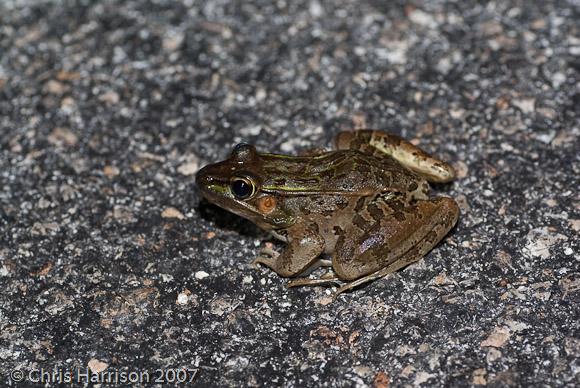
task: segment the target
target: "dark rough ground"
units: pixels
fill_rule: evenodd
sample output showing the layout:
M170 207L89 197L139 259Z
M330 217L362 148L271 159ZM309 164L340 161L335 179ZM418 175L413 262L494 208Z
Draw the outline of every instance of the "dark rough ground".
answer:
M579 159L580 143L580 2L508 1L258 1L44 1L22 0L0 3L0 374L4 383L10 370L94 368L149 370L160 368L198 368L198 385L357 386L414 385L571 386L580 383ZM267 151L290 152L328 144L334 132L358 126L380 128L409 138L457 166L461 180L435 190L457 197L463 212L457 228L422 262L329 303L328 289L285 289L285 281L266 268L254 269L248 264L268 237L246 222L200 202L192 180L199 165L225 157L234 143L244 139Z

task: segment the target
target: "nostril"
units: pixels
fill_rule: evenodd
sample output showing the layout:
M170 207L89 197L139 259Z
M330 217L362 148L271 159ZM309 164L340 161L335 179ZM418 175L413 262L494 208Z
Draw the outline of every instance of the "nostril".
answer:
M197 172L195 179L195 181L196 185L202 189L204 189L211 185L215 180L215 179L207 168L207 166Z
M207 181L208 180L208 176L207 175L204 171L204 169L202 169L198 171L195 178L196 182L198 185L203 183Z

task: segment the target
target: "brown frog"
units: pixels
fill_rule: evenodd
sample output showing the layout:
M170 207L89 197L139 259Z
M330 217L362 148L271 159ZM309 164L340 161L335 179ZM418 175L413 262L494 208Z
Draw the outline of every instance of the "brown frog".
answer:
M433 157L400 137L378 131L361 130L353 132L342 132L336 136L336 150L330 151L315 150L300 156L258 153L253 145L237 144L228 160L206 166L197 173L196 181L204 197L212 203L248 219L289 245L280 253L265 247L253 262L268 266L283 277L295 277L287 286L319 285L332 283L341 284L335 295L398 270L420 259L442 239L456 223L460 210L453 199L445 197L428 198L429 182L449 182L456 176L452 166ZM329 266L333 269L316 279L306 277L315 267ZM321 258L322 254L330 255L331 260Z

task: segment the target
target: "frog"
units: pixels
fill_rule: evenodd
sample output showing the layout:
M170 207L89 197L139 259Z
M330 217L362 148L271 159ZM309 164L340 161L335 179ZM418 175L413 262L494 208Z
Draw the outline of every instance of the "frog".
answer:
M460 211L456 200L446 196L429 197L430 183L446 183L454 180L456 173L451 165L434 157L400 136L377 130L340 131L334 138L334 150L314 149L295 156L258 152L255 146L245 143L236 144L227 160L205 166L196 173L196 183L203 197L211 203L249 220L287 245L280 253L269 244L262 248L252 263L256 266L265 265L282 277L289 278L287 287L333 285L337 287L332 299L345 292L395 272L421 259L441 241L457 223ZM317 277L311 277L319 267L326 267L328 271Z

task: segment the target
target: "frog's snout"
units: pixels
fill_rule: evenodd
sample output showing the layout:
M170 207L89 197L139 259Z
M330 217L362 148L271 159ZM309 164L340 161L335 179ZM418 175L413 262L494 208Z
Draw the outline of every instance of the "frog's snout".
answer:
M205 197L208 189L212 183L213 179L210 173L209 174L208 166L205 166L197 172L195 179L196 184L198 188Z
M196 178L195 178L197 186L198 185L199 185L206 181L207 181L207 166L206 166L202 168L196 173Z

